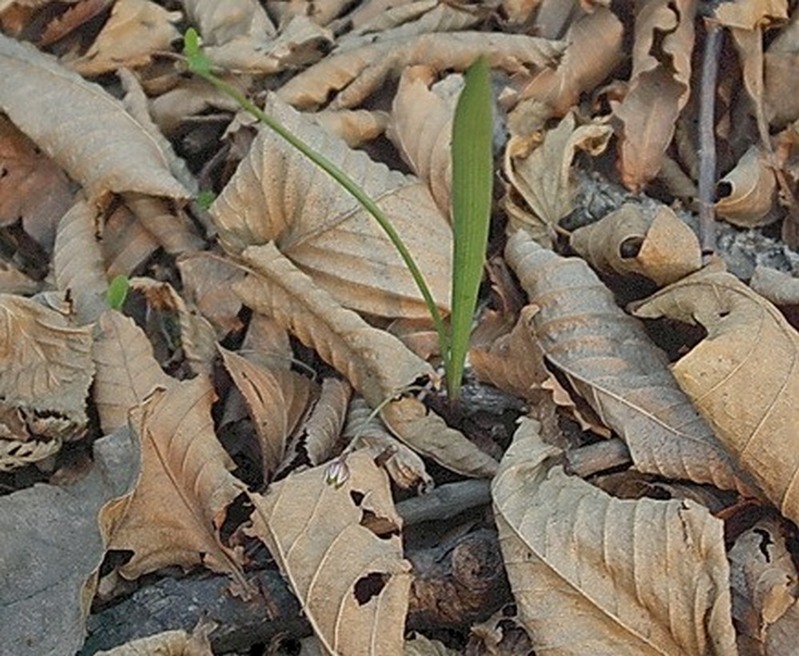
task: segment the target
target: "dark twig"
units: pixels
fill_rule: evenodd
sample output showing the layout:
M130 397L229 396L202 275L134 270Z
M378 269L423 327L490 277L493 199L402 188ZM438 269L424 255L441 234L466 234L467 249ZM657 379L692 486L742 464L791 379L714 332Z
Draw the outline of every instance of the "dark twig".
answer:
M715 222L713 202L716 179L716 154L714 129L715 123L715 97L718 66L723 40L723 29L714 19L706 19L706 40L703 58L699 104L699 178L698 182L699 222L699 231L702 253L704 260L716 252L716 241Z

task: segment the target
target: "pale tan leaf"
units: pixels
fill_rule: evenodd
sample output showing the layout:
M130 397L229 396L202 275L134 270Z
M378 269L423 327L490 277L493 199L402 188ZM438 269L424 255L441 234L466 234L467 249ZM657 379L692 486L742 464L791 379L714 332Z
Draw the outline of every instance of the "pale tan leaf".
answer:
M278 91L280 97L290 104L303 109L315 108L323 104L334 92L338 92L329 106L334 109L357 106L389 76L399 74L405 67L420 64L428 65L437 70L451 69L463 72L479 55L485 55L492 67L500 67L511 73L529 69L534 70L553 64L564 50L565 43L519 35L477 32L433 33L410 37L392 38L392 30L381 35L378 42L331 55L293 78Z
M325 110L312 115L313 120L328 132L339 137L351 148L355 148L380 136L385 132L389 123L389 114L381 111L355 110Z
M2 434L0 441L0 472L9 472L43 460L57 453L61 448L62 444L61 440L38 440L27 437L27 430L22 419L14 411L3 410L0 414L2 425ZM10 437L15 434L24 435L25 439L14 439Z
M367 453L352 453L345 462L350 476L339 488L326 483L326 465L292 475L271 487L267 496L249 495L255 507L251 532L266 544L299 599L316 635L329 654L401 654L410 583L410 564L402 558L401 521L394 508L387 476ZM379 536L363 525L366 513L376 516L394 529Z
M223 3L212 0L183 0L182 4L190 22L196 26L203 39L206 46L216 46L243 37L258 37L274 35L276 31L264 9L257 0L229 0Z
M733 169L717 183L715 211L728 222L741 227L750 228L773 222L778 217L774 211L777 191L777 183L773 168L768 162L767 156L755 146L751 146L744 154Z
M620 166L623 182L629 189L638 190L656 176L661 167L665 151L672 139L676 120L688 100L694 32L695 0L652 0L638 5L635 26L635 42L633 48L633 68L628 92L621 104L615 109L614 114L623 124L620 146Z
M294 266L271 242L264 245L247 248L242 255L252 273L247 278L234 284L233 289L245 304L257 311L272 317L307 346L314 348L321 357L344 375L353 387L374 407L400 393L418 378L432 372L430 366L407 349L394 337L383 331L371 327L356 314L338 305L328 293L316 286L310 278Z
M21 132L4 116L0 116L0 168L4 173L0 179L0 226L11 226L21 219L23 228L48 252L52 249L58 220L74 202L70 182L62 170L48 157L37 149L34 143Z
M734 0L730 2L725 2L713 7L713 14L723 26L751 30L766 26L776 20L787 19L788 0Z
M387 404L380 411L381 418L392 433L418 453L434 460L450 470L467 476L489 478L496 474L497 462L471 442L459 431L446 425L442 418L428 409L417 399L408 397Z
M213 652L209 641L206 635L196 633L192 635L183 630L171 630L151 635L146 637L133 640L107 651L100 651L94 653L98 656L213 656Z
M782 29L773 42L769 44L764 57L764 78L765 108L768 118L772 123L783 124L799 118L799 99L793 91L793 78L799 58L799 16L794 12L791 21Z
M566 475L556 459L561 451L540 441L537 422L523 420L493 482L492 491L502 553L521 617L537 652L555 656L597 654L640 656L646 655L737 656L730 610L729 569L724 550L723 523L701 506L690 501L618 500L576 477Z
M93 465L84 478L71 485L38 484L0 497L0 558L3 584L0 588L0 624L3 628L2 653L15 656L56 656L80 652L85 637L86 621L96 586L95 572L103 560L106 549L106 523L103 518L102 506L131 492L138 474L138 455L133 447L130 431L126 428L93 442Z
M450 213L451 163L450 146L454 109L463 83L461 75L450 75L440 82L433 84L436 78L434 69L428 66L413 66L406 69L402 74L392 106L391 121L387 134L413 172L426 182L442 215L449 217Z
M393 483L404 489L427 491L433 488L434 482L432 478L427 472L424 462L421 457L391 434L379 418L373 412L364 399L357 397L350 402L343 437L349 440L348 450L354 451L364 448L387 472Z
M615 431L627 443L637 470L672 478L685 478L702 483L712 483L724 489L753 490L740 470L670 373L666 356L651 343L642 325L617 307L611 294L584 261L576 258L564 258L542 248L519 231L510 238L505 252L506 260L516 272L531 302L540 307L529 326L548 360L565 375L576 391L583 396L604 423Z
M41 53L31 46L0 35L0 76L3 80L0 90L0 106L13 122L45 151L73 178L84 186L91 200L99 199L108 193L131 191L174 198L186 198L190 194L170 173L167 157L145 129L127 112L119 102L97 85L85 81L75 73L61 66L50 56Z
M269 482L282 460L286 449L286 441L295 428L310 399L310 380L289 370L271 370L261 366L236 353L219 347L225 367L247 403L261 450L264 480Z
M702 324L708 336L671 367L674 376L728 450L758 483L770 500L791 520L799 522L799 431L799 403L799 336L776 308L728 273L700 271L660 291L645 301L634 311L638 317L668 316L683 321Z
M350 0L287 0L275 3L270 3L270 14L276 17L277 22L285 24L292 16L303 15L311 17L317 24L325 26L352 7Z
M44 306L32 300L16 296L0 295L0 405L5 413L10 409L21 416L23 434L7 434L8 424L0 434L5 438L25 440L31 435L50 440L76 440L84 435L87 423L86 400L94 371L91 355L91 327L77 327L61 312Z
M124 204L120 204L106 220L103 230L103 238L100 245L102 250L107 273L110 279L118 275L129 275L146 260L150 257L159 246L158 242L141 224Z
M407 268L394 247L371 215L335 181L277 135L266 129L261 131L245 159L211 208L222 242L229 251L238 252L249 245L261 245L273 239L280 250L319 285L348 307L379 316L427 317L428 311ZM451 255L451 231L423 182L374 162L364 153L351 150L340 140L330 135L272 96L265 109L288 129L353 177L378 204L387 215L424 274L440 307L448 308Z
M159 389L131 414L131 425L141 442L142 470L135 490L123 517L111 536L109 548L134 551L133 558L119 569L124 577L131 579L172 564L187 568L202 564L215 571L229 573L246 588L241 568L242 556L221 543L219 529L224 519L226 507L247 487L228 471L235 465L215 437L210 410L215 395L209 381L202 375L191 380L175 384L170 390Z
M758 265L755 269L749 284L753 291L762 296L775 305L799 305L799 278L794 277L787 273L764 266Z
M595 268L606 273L615 272L623 275L633 273L648 277L661 286L675 281L701 268L701 251L697 235L666 205L658 205L654 211L644 211L643 206L627 202L619 209L607 215L597 222L576 230L571 234L569 242L571 247Z
M799 599L797 595L798 574L786 544L781 525L772 519L764 519L738 537L728 555L730 562L733 599L733 615L741 632L759 645L762 653L787 656L795 647L795 640L790 638L799 626Z
M571 172L573 159L579 149L598 154L603 151L613 132L609 125L593 124L577 126L574 115L570 113L554 129L547 131L540 143L531 143L529 137L512 138L505 151L504 171L514 190L519 193L532 211L532 215L523 223L542 224L550 233L558 221L573 211L573 197L576 191ZM515 223L512 216L511 225L515 228L527 227Z
M71 68L84 75L94 76L113 71L121 67L135 67L147 65L157 51L170 51L171 42L181 36L174 24L182 19L181 12L171 12L148 0L117 0L114 4L109 18L87 52L81 57L67 63Z
M128 193L125 197L125 202L138 221L158 242L168 253L175 255L205 249L205 241L197 234L196 229L184 212L170 206L170 204L162 199L140 194Z
M91 353L96 371L93 390L93 398L98 410L102 430L107 433L127 424L129 410L141 403L158 387L168 388L177 382L162 371L154 357L152 346L140 328L129 318L116 311L109 310L99 318Z
M436 640L431 640L421 634L415 634L413 637L405 641L403 656L458 656L461 652L455 650L445 646L444 644Z
M53 257L53 268L56 285L59 290L68 294L72 302L77 323L83 325L94 322L109 307L105 299L108 286L101 250L97 237L98 211L83 200L79 200L62 218L58 226Z

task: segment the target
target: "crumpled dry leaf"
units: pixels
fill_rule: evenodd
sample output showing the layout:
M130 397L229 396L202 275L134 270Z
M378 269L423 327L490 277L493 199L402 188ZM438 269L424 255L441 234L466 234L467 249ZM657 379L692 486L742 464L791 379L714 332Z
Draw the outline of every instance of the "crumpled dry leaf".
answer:
M547 131L539 145L532 143L529 136L512 138L505 151L504 171L513 188L525 201L532 212L512 213L509 230L531 227L536 234L549 235L550 240L557 222L573 210L573 197L576 191L572 178L572 161L578 149L597 155L603 152L612 134L611 126L593 123L577 126L574 115L570 112L554 129ZM514 204L511 195L505 198L505 204Z
M380 35L375 43L347 50L326 58L293 78L278 91L281 99L298 108L309 109L322 105L333 93L338 92L329 106L334 109L356 106L380 86L387 77L398 74L408 66L423 64L440 71L449 69L463 71L480 55L485 56L491 66L503 68L510 73L545 67L554 63L564 50L565 43L521 35L479 32L429 33L418 36L393 38L390 31Z
M265 496L249 494L255 508L250 535L258 537L268 547L301 603L305 614L329 654L401 654L410 580L410 564L402 557L401 520L394 508L387 476L367 453L357 451L346 458L348 477L339 488L326 482L328 466L321 466L292 475L271 487ZM378 535L364 525L366 515L378 518L391 529Z
M729 222L739 227L750 228L771 223L779 216L774 212L777 192L777 183L773 168L768 162L767 155L763 154L756 146L751 146L739 160L736 166L723 178L717 184L717 200L715 204L716 213Z
M656 210L644 212L642 206L627 202L619 209L607 215L597 222L576 230L571 234L569 242L571 247L595 268L606 273L615 272L621 274L635 273L649 278L661 286L671 283L701 268L701 250L697 236L670 208L664 205L658 205Z
M792 521L799 521L799 490L795 484L799 471L799 403L799 336L776 308L753 292L730 273L708 272L702 270L658 292L640 304L635 311L636 316L651 318L666 316L693 324L698 323L707 330L708 336L672 366L674 376L728 450L758 483L770 500Z
M50 56L41 53L30 45L16 41L0 34L0 106L8 117L72 177L83 185L92 201L102 199L107 193L131 191L173 198L186 198L191 194L170 174L168 159L146 130L126 112L120 103L99 86L85 81L77 74L61 66ZM103 143L103 148L97 149L98 140Z
M741 632L760 648L760 653L778 656L791 654L796 645L794 637L799 626L799 599L797 595L798 575L779 523L770 518L761 521L738 537L729 552L733 606L733 615Z
M750 30L765 26L776 20L787 18L788 0L733 0L721 3L713 7L713 14L720 24L726 27Z
M541 442L536 421L523 419L491 486L501 546L509 578L520 613L537 652L541 649L554 656L596 654L661 656L667 654L738 656L730 612L729 569L724 550L723 523L701 506L689 501L617 500L576 477L567 476L555 461L561 450Z
M752 290L775 305L783 305L788 306L799 305L799 279L787 273L764 266L758 265L755 269L749 284Z
M143 332L131 319L114 310L108 310L98 321L91 354L96 370L93 389L93 398L96 405L102 430L107 433L127 424L130 409L142 403L157 387L168 388L177 382L163 371L154 357L152 345Z
M520 230L509 239L504 256L516 273L532 304L540 306L530 325L548 360L564 374L574 388L589 404L605 424L613 429L628 445L637 470L672 478L684 478L702 483L712 483L723 489L737 489L752 494L753 487L669 372L667 356L652 344L640 322L625 314L615 303L612 295L582 259L561 257L540 247Z
M134 640L110 650L96 652L95 656L214 656L206 632L195 632L191 635L182 630L171 630Z
M60 311L19 296L0 295L0 400L0 439L23 442L33 440L58 443L78 439L84 435L87 425L86 400L94 371L91 355L91 327L77 327ZM3 471L10 463L3 461L0 466Z
M226 507L247 487L229 472L235 465L215 437L210 410L215 397L211 383L201 375L193 379L176 384L169 390L159 389L141 405L131 412L131 427L141 442L141 472L134 492L121 519L111 535L109 549L134 551L133 557L119 569L121 576L131 579L166 566L176 565L186 568L202 564L214 571L229 573L244 590L248 587L241 570L242 555L220 543L219 529L225 517Z
M241 37L250 37L273 36L276 30L264 9L257 0L231 0L221 3L211 0L181 0L189 21L196 26L202 37L206 47L220 45Z
M5 171L0 180L0 224L4 227L15 223L21 219L23 228L48 252L52 249L58 220L73 203L73 195L70 188L71 184L62 170L48 157L36 149L35 145L6 118L0 115L0 170Z
M433 85L436 78L434 68L420 65L407 68L402 74L392 106L391 121L387 135L416 175L425 180L442 215L449 217L451 202L451 160L450 147L454 110L464 80L461 75L451 75Z
M428 310L405 264L374 218L332 178L272 131L264 128L234 175L211 207L222 244L232 253L274 240L281 252L344 305L373 315L397 317L429 317ZM342 141L330 135L272 96L265 109L298 137L354 177L386 213L419 266L442 310L448 308L451 255L451 231L423 182L372 161L364 152L350 150Z
M421 634L415 634L413 637L405 641L404 645L403 656L458 656L461 652L447 647L442 643L436 640L431 640Z
M0 564L0 624L3 628L3 652L17 656L60 656L77 653L84 641L85 622L96 586L94 576L104 557L108 524L101 516L102 506L131 492L138 474L138 457L129 430L124 428L93 443L94 459L91 471L80 482L65 487L41 484L0 497Z
M620 168L623 182L630 190L638 190L656 176L661 167L665 151L672 139L676 120L688 100L696 7L696 0L651 0L639 5L635 23L635 40L633 48L633 66L629 89L622 103L615 109L614 114L623 124L620 146Z
M94 76L113 71L121 67L137 67L147 65L156 51L168 51L172 42L181 35L174 25L182 19L182 12L171 12L148 0L117 0L113 5L110 17L86 53L79 58L66 64L71 68L85 76Z
M790 21L769 45L764 56L764 101L766 114L771 123L781 125L799 118L799 99L794 92L794 75L799 57L799 17L795 11Z

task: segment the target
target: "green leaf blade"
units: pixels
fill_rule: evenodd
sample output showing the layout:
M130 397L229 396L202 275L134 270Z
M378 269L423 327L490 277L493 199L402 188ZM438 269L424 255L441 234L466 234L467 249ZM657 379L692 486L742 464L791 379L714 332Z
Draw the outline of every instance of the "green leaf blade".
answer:
M450 351L447 360L447 386L451 403L458 399L474 313L483 272L483 266L488 239L492 198L493 174L492 139L493 128L490 71L487 61L481 57L468 70L465 77L465 85L457 102L453 124L451 153L452 161L452 213L454 238Z

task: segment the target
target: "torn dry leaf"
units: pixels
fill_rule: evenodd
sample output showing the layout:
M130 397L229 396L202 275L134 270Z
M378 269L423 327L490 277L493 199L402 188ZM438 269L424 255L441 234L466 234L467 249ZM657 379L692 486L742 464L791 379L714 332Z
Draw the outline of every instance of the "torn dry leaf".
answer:
M620 208L604 217L600 221L578 229L571 234L569 241L571 247L595 268L604 273L616 272L623 275L633 273L647 277L661 286L675 281L701 268L701 250L697 236L668 206L660 205L653 211L632 203L627 203Z
M636 316L651 318L664 316L690 323L698 323L707 330L707 337L671 367L674 376L728 450L758 483L768 497L786 517L799 522L799 490L795 485L799 472L799 404L799 336L776 308L728 273L700 271L660 291L642 303L635 311Z
M317 637L328 654L401 654L410 583L410 565L403 557L400 533L401 521L394 508L387 476L365 452L350 454L346 461L349 477L339 488L326 482L326 465L292 475L271 487L265 496L249 494L255 508L250 534L260 539L269 549L300 601ZM394 529L378 536L363 524L367 514L381 519Z
M159 389L131 414L131 426L141 443L141 473L132 497L110 539L109 549L130 550L134 555L119 571L124 577L131 579L167 566L176 565L187 568L202 564L212 570L231 574L242 588L247 588L241 568L244 556L222 544L219 534L227 506L247 487L230 473L234 464L215 437L210 411L215 395L209 381L201 375L193 379L176 384L169 390Z
M259 134L250 151L210 209L225 249L237 253L248 246L256 246L274 240L280 251L341 303L356 310L381 316L398 317L429 317L428 311L405 264L374 218L332 178L266 127ZM451 256L451 231L424 183L371 160L365 153L349 149L343 141L330 135L272 96L265 110L296 135L354 178L387 214L427 280L441 309L448 309Z
M523 420L491 486L503 556L520 614L535 649L558 655L608 654L636 656L668 654L738 656L730 611L729 568L725 555L722 523L700 505L688 501L617 500L578 478L566 475L556 460L561 451L540 441L536 421Z
M546 359L566 376L571 385L591 406L603 422L621 436L629 447L634 464L641 471L671 478L682 478L752 493L753 487L669 372L667 356L651 343L641 323L626 314L615 304L613 296L583 260L575 258L564 258L542 248L520 230L509 239L505 254L507 261L516 272L531 302L540 308L531 321L530 328L543 349Z
M75 73L63 67L53 57L41 53L28 44L0 35L0 76L5 81L0 87L0 106L10 119L70 175L84 186L91 200L99 200L110 192L132 191L173 198L187 198L190 194L170 173L167 157L144 128L123 107L120 103L99 86L85 81ZM97 148L98 141L103 144L103 148Z

